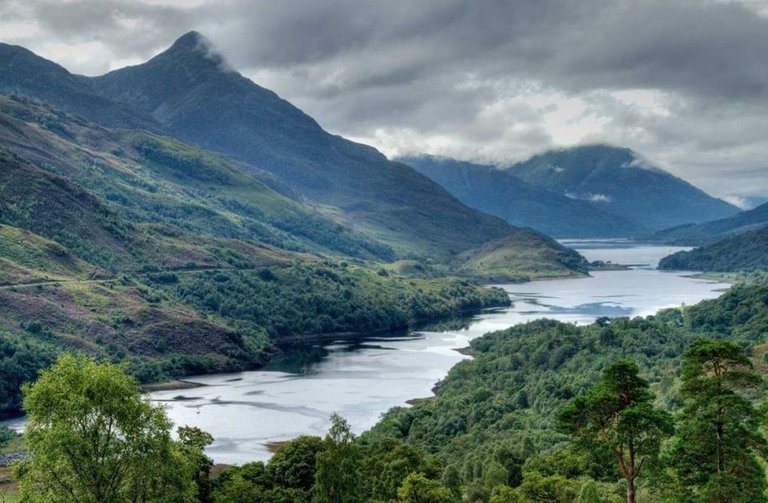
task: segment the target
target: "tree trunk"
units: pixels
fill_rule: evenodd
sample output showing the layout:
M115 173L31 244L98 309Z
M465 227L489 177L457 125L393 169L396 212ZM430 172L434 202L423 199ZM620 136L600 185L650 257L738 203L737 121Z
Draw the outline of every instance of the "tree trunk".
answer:
M636 503L635 490L634 479L627 479L627 503Z

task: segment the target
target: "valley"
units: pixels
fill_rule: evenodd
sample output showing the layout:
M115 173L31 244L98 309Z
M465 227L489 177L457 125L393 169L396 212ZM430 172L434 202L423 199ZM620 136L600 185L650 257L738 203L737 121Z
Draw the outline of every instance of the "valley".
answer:
M297 39L264 53L256 40L274 19L233 42L211 23L218 45L188 24L202 10L217 18L208 1L183 6L122 0L102 6L105 31L58 43L16 45L20 40L81 30L34 23L11 26L8 43L0 43L0 501L35 503L693 503L768 503L766 376L768 372L768 207L755 169L762 161L756 141L735 141L736 128L713 132L733 114L719 114L721 79L688 79L668 70L650 72L658 79L678 75L657 90L649 80L621 89L638 71L625 64L657 46L635 33L642 49L621 60L622 77L611 81L593 60L551 61L594 36L569 39L557 49L529 46L537 31L500 18L501 40L487 19L481 30L458 26L456 45L428 36L490 7L477 4L442 13L434 30L421 31L419 15L404 23L366 41L389 16L314 19L327 6L316 4L286 29ZM112 40L108 34L139 23L133 16L143 10L169 26ZM712 83L690 103L674 93L691 81ZM739 73L739 92L760 94L767 87ZM539 80L564 68L570 77L558 88ZM672 121L691 108L703 114L676 130ZM471 53L471 34L480 33L483 56ZM20 6L0 6L0 28L8 29L5 17ZM73 21L89 1L64 6ZM511 68L541 62L521 80ZM411 45L378 52L390 37ZM190 30L170 43L165 30ZM552 39L565 27L546 23ZM511 59L493 50L523 50ZM617 45L594 37L606 51ZM589 90L588 79L606 79Z
M263 371L188 378L205 386L188 390L171 390L152 393L152 399L169 407L169 415L177 423L198 426L212 433L216 440L207 453L216 461L237 464L270 457L268 446L302 435L321 435L327 430L330 413L337 412L347 419L356 433L361 433L374 425L382 413L411 399L431 396L432 387L458 362L468 358L456 351L482 335L543 318L584 325L602 316L648 316L661 309L695 304L701 300L718 296L729 284L688 278L684 273L665 273L654 270L658 260L675 249L667 246L637 245L625 241L595 241L568 243L590 260L609 260L619 263L643 264L626 271L594 272L591 277L500 285L511 298L512 307L494 309L467 319L423 328L389 334L350 337L287 345Z

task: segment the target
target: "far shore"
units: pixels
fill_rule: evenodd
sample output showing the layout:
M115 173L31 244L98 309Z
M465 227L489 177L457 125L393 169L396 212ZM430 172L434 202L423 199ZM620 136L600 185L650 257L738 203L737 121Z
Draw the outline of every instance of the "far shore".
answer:
M142 390L145 392L152 392L163 391L180 390L191 389L206 386L205 384L191 381L181 380L172 380L170 381L164 381L155 383L151 383L142 385Z

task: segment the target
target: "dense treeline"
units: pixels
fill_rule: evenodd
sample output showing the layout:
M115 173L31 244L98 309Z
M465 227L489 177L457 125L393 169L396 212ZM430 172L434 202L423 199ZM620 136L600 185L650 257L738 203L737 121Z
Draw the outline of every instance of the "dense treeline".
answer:
M211 462L202 451L213 439L200 430L180 428L178 442L170 440L164 416L135 402L137 382L124 378L111 366L65 356L37 385L25 387L25 406L35 424L28 445L33 456L16 470L29 501L36 501L34 494L44 494L58 501L81 501L55 490L60 481L49 475L53 466L66 473L81 495L104 489L103 479L85 477L89 471L117 461L110 456L100 461L89 458L89 437L122 444L128 440L123 434L101 436L94 433L113 424L101 416L115 413L136 438L146 438L139 453L149 470L126 473L117 490L135 497L138 481L149 480L148 492L163 488L162 501L238 502L243 501L296 502L479 502L508 503L695 502L759 503L767 501L764 462L768 456L768 444L761 430L765 417L763 377L757 372L766 361L764 341L768 335L768 286L737 287L717 299L643 318L601 319L588 327L543 320L485 335L472 343L476 358L456 365L441 384L436 397L406 409L392 409L373 430L357 438L343 419L335 415L327 437L300 437L282 445L268 463L256 462L211 475ZM97 418L84 423L90 430L82 432L77 417ZM172 457L173 463L158 464L154 455ZM132 445L124 445L113 454L131 452ZM153 417L156 427L145 426L144 417ZM82 445L81 451L58 447L64 445ZM139 494L137 501L148 501L148 494Z
M7 414L11 414L19 411L21 407L21 397L20 390L23 383L33 381L37 376L39 369L47 367L54 361L55 352L52 346L43 342L37 342L30 336L24 337L11 335L0 332L0 418ZM40 330L39 325L32 325L27 328L33 332Z
M145 305L134 311L117 309L113 312L106 305L88 332L75 323L56 324L61 317L11 324L12 330L0 330L0 415L20 414L20 384L34 380L39 370L48 366L62 350L85 350L107 360L127 363L128 372L145 383L200 373L233 371L259 367L267 360L273 343L290 338L341 332L367 333L402 329L418 322L473 313L483 308L509 305L509 298L501 289L487 289L466 281L454 279L405 279L380 270L345 264L300 262L246 270L221 270L187 273L183 271L125 275L104 285L107 294L116 296L128 291ZM81 330L76 335L83 340L93 339L93 345L76 344L68 330ZM178 318L168 319L162 314L173 309L181 313ZM199 322L191 319L190 310L200 316Z
M682 251L663 258L659 264L659 268L671 270L696 270L710 272L735 272L764 271L768 270L768 226L763 228L749 231L727 237L719 241L688 251Z
M383 269L374 275L369 270L343 264L337 267L320 264L295 264L289 267L266 269L255 271L221 271L186 277L180 277L173 290L180 300L209 314L219 316L240 328L265 331L271 340L307 334L390 331L405 328L417 322L458 316L489 307L509 305L508 296L501 289L482 289L469 282L454 279L406 280L391 277Z
M520 491L532 494L549 484L553 500L528 498L533 501L574 501L586 476L600 481L619 480L620 476L609 460L597 463L567 446L568 436L556 429L560 411L573 398L584 394L596 383L606 365L617 360L628 359L635 363L657 396L655 403L672 413L681 410L684 400L677 375L684 351L700 337L727 338L749 351L768 337L768 287L737 287L718 299L704 302L690 308L666 310L645 318L602 320L590 326L580 327L547 320L541 320L484 336L471 343L477 358L456 365L439 387L437 397L410 408L392 409L365 438L376 439L390 437L406 441L432 454L458 477L466 498L473 501L485 501L495 488L488 480L496 473L505 485L521 487Z

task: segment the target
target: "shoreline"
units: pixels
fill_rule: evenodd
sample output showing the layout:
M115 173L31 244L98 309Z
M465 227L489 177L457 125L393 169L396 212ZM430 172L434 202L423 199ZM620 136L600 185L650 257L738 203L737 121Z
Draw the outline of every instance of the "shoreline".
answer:
M143 384L141 387L142 392L147 393L162 391L184 390L197 388L207 386L206 384L179 379L175 380L163 381L153 383Z
M267 358L257 366L250 367L231 371L233 372L250 371L263 369L273 357L287 348L311 342L319 343L328 342L338 339L351 339L389 334L406 334L412 331L418 331L419 327L434 323L460 319L464 317L479 314L488 309L502 309L511 306L511 300L509 303L464 310L444 317L440 316L411 321L405 326L394 328L384 328L372 331L361 331L335 332L323 334L309 334L285 337L277 341L273 341L270 350L266 352ZM206 386L208 385L181 378L142 384L141 388L144 393L151 393L161 391L187 390ZM196 376L213 375L220 372L213 372L209 374L196 374ZM492 285L481 285L487 288Z

